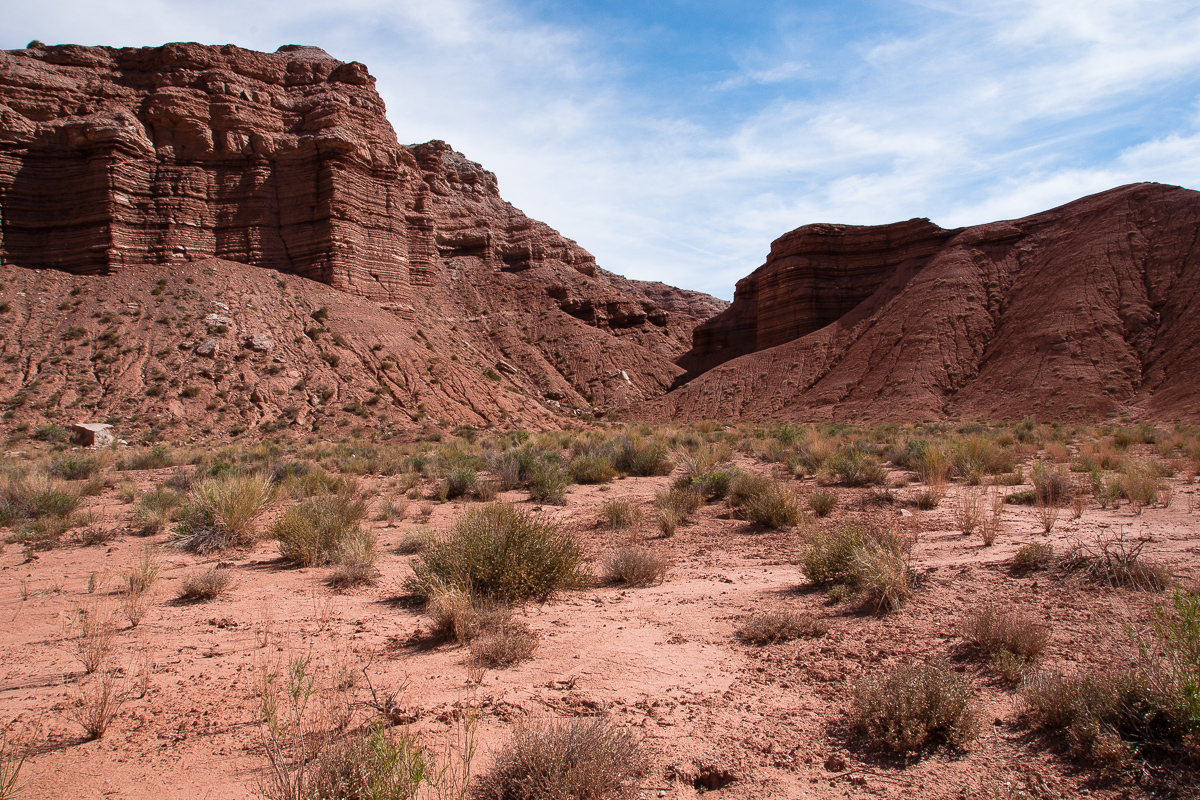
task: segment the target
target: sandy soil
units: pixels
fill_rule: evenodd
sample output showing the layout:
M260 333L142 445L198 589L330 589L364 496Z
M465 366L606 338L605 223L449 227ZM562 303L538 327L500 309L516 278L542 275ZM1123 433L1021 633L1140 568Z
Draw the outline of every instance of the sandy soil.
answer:
M325 569L296 569L279 560L274 542L223 558L238 575L234 591L213 603L185 604L174 599L182 579L214 564L170 548L165 534L147 541L124 531L132 510L111 491L91 502L100 526L123 530L101 547L68 544L25 561L21 546L9 545L0 554L0 613L5 629L0 656L0 719L40 723L44 734L22 772L27 797L114 798L235 798L256 796L265 762L257 689L265 666L308 654L332 672L367 673L380 694L394 692L416 719L411 728L440 750L454 741L466 709L479 713L477 771L483 770L514 724L526 715L606 714L641 731L655 761L641 796L687 797L718 789L722 798L1140 796L1137 787L1105 785L1020 725L1018 695L963 649L957 627L967 612L985 601L1028 610L1053 629L1044 665L1061 669L1120 660L1130 651L1123 625L1146 626L1165 596L1101 587L1055 571L1013 576L1008 565L1018 546L1046 540L1061 550L1102 533L1145 539L1145 553L1172 566L1186 586L1200 579L1200 488L1176 477L1168 508L1101 510L1091 501L1079 520L1066 509L1051 534L1043 534L1031 508L1007 506L998 542L992 548L953 529L954 492L932 512L904 503L918 487L895 488L896 504L873 502L870 490L837 489L839 509L816 525L834 526L861 515L883 516L919 534L915 564L923 580L914 601L881 617L807 588L797 566L801 531L765 532L735 518L723 502L707 506L671 539L654 538L649 511L654 492L671 482L664 478L625 478L600 487L571 486L566 505L541 510L577 527L595 559L628 538L596 528L596 508L608 497L630 497L646 510L641 539L668 552L674 564L664 584L640 589L596 588L525 606L518 614L541 638L534 659L508 669L487 671L479 685L469 683L465 648L420 636L428 621L401 598L411 559L391 549L420 522L375 523L382 551L379 585L339 595L327 587ZM970 677L987 724L966 752L936 751L921 758L882 758L863 751L847 732L846 712L854 683L893 664L944 656ZM164 567L143 620L134 628L120 615L114 661L121 665L127 699L104 738L90 742L67 714L84 680L71 626L80 608L121 615L119 583L150 541L160 544ZM747 615L773 606L807 611L831 624L826 636L760 647L743 644L733 634ZM446 528L467 503L437 504L428 525ZM128 473L147 490L169 471ZM385 479L366 479L363 486L382 497ZM359 703L371 699L364 681L350 691ZM532 507L525 494L514 491L503 497ZM811 481L795 482L802 495L815 489ZM766 473L768 467L742 460L741 466Z

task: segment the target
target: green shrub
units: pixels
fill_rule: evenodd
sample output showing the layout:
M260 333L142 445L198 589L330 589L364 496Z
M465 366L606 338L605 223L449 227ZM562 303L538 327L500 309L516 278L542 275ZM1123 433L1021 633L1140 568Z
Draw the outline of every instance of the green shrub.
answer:
M656 521L663 536L672 536L679 525L690 519L691 515L703 505L703 499L698 490L693 487L674 488L657 492L654 501Z
M62 453L51 460L49 470L52 475L68 480L82 480L90 477L102 469L104 465L99 458L82 455L78 453Z
M492 503L467 509L449 533L429 540L421 557L413 566L415 577L408 582L409 590L426 597L438 586L449 586L493 600L509 602L548 597L557 591L582 586L588 577L581 567L582 551L574 536L551 521L538 518L504 503Z
M585 453L577 456L570 462L568 469L574 482L581 484L595 484L606 483L616 477L618 473L611 457L598 453Z
M445 492L447 499L454 499L465 495L474 491L477 484L477 472L472 466L455 467L446 474Z
M808 505L815 515L822 518L827 516L837 507L837 497L832 492L825 490L818 490L808 497Z
M1013 557L1012 569L1017 572L1025 572L1046 569L1053 560L1054 552L1053 544L1034 542L1022 546Z
M1072 491L1071 479L1067 470L1061 467L1057 468L1049 468L1041 460L1034 463L1031 480L1034 486L1034 502L1046 505L1060 505L1070 499Z
M874 455L861 448L852 446L842 448L825 460L820 478L827 482L835 482L841 485L855 487L878 485L886 483L887 471Z
M914 585L914 575L910 565L912 540L892 530L851 523L831 533L814 531L809 534L802 556L801 571L810 582L819 586L845 586L862 592L867 603L874 604L877 610L894 610L911 596Z
M286 792L271 800L410 800L416 797L422 786L434 786L437 782L437 772L434 757L421 747L416 737L408 733L390 734L384 721L380 720L367 728L348 731L336 736L322 749L308 768L311 772L300 793Z
M37 428L32 435L34 439L45 442L60 443L67 441L69 434L66 428L57 423L48 423Z
M761 486L759 490L744 497L742 504L744 516L749 522L770 529L779 529L797 525L801 519L798 500L794 492L785 484L775 481L771 481Z
M479 795L497 800L527 800L531 798L560 798L564 800L607 800L625 796L646 771L648 764L639 739L627 729L602 717L579 717L571 719L521 723L497 755L493 767L479 779Z
M668 475L674 468L674 463L665 444L654 440L623 436L617 440L614 465L620 472L633 476L649 476Z
M20 472L0 473L0 525L11 525L22 521L35 522L49 518L67 519L77 508L82 500L77 493L59 481L40 473L27 474Z
M168 487L160 486L153 491L143 496L139 502L133 516L133 524L135 529L139 534L147 536L154 535L163 530L173 519L175 515L175 510L183 500L183 496Z
M367 514L367 506L363 499L348 493L311 497L287 510L273 525L269 536L279 542L281 557L300 566L319 566L343 561L343 551L364 535L360 526Z
M558 463L547 460L538 460L531 470L529 478L529 490L531 498L538 502L554 504L562 504L565 500L566 489L570 482L567 473Z
M177 530L183 549L202 555L252 545L257 537L255 522L271 495L269 482L261 476L235 476L205 480L193 488L181 508Z
M873 749L902 753L921 750L941 742L961 747L977 734L978 718L972 701L969 682L942 660L921 664L902 664L881 676L864 680L855 688L851 718L852 726Z
M158 469L173 466L175 462L170 450L164 445L157 445L150 448L138 448L117 463L117 469L122 471L131 470L141 470Z

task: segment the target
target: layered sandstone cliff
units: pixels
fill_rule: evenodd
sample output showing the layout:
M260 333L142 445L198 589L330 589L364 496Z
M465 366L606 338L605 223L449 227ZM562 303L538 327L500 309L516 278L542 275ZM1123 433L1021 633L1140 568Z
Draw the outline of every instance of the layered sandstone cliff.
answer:
M392 395L410 418L438 406L450 421L485 422L511 412L513 392L549 409L589 410L658 396L683 372L674 362L690 345L692 328L728 305L708 296L625 279L600 269L585 249L501 199L496 176L440 141L406 147L399 143L364 65L339 62L317 48L288 46L268 55L235 47L174 44L149 49L36 44L0 54L0 261L9 274L8 284L46 293L36 302L16 292L2 293L29 327L0 342L0 350L21 349L22 373L0 377L15 397L62 367L49 361L74 358L54 338L80 327L99 337L108 329L86 321L111 312L59 298L47 309L49 296L86 288L85 298L118 297L128 288L131 302L160 304L142 296L158 277L203 276L187 266L203 263L247 288L261 283L237 264L268 270L263 279L292 274L330 288L321 304L352 315L353 297L374 304L360 313L396 325L393 352L363 349L362 364L386 386L391 376L378 370L382 358L422 361ZM139 408L156 406L141 393L164 368L194 374L191 366L145 353L129 363L109 394L137 396ZM101 284L21 275L11 270L48 269L65 276L107 276ZM253 419L270 418L273 399L267 392ZM221 305L218 274L206 300ZM326 368L318 363L294 371L315 376ZM195 330L174 345L196 346ZM350 381L336 370L322 380ZM305 359L306 344L289 357ZM317 303L319 288L305 290ZM424 391L409 384L430 381Z
M1115 189L1021 219L945 232L923 220L878 227L805 226L775 241L769 263L740 283L732 307L696 330L694 348L680 364L719 364L658 402L641 406L631 413L686 419L755 417L760 419L917 420L960 416L982 418L1094 419L1124 412L1139 417L1198 419L1200 410L1200 192L1157 184L1136 184Z

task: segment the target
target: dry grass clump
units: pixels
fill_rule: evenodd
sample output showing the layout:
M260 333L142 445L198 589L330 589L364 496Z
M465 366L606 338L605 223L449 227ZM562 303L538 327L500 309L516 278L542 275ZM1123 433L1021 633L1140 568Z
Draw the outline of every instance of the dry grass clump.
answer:
M1117 586L1144 591L1160 591L1171 585L1174 579L1171 569L1141 556L1145 540L1129 541L1123 531L1113 535L1099 534L1092 545L1077 541L1062 560L1063 568L1072 571L1081 571L1095 582L1110 586Z
M1175 592L1173 609L1159 609L1152 639L1136 636L1141 660L1133 670L1086 670L1070 675L1042 671L1028 678L1022 690L1026 720L1036 729L1063 737L1070 752L1115 776L1128 772L1146 774L1146 769L1129 770L1135 760L1160 769L1150 780L1181 788L1179 764L1194 761L1197 755L1195 733L1200 723L1200 596L1190 592ZM1168 790L1167 795L1189 796L1194 783L1182 795Z
M857 487L881 485L887 482L887 470L879 461L876 456L863 447L855 445L838 448L838 451L826 458L817 476L820 483L836 483L844 486Z
M797 612L784 610L782 611L769 611L751 616L738 628L736 635L744 642L762 645L802 638L819 637L828 632L829 626L827 622Z
M555 461L541 459L536 462L530 472L528 480L528 489L533 500L544 503L553 504L561 504L565 502L565 492L570 483L570 477L560 464Z
M127 693L125 687L110 670L103 670L84 682L80 690L80 695L66 711L67 716L81 726L91 739L102 738L126 699Z
M864 601L880 611L894 610L911 597L915 587L915 575L911 567L912 538L891 529L855 523L850 523L831 533L814 532L809 535L802 557L801 571L809 581L818 586L844 586L862 594Z
M367 514L367 508L364 500L352 494L344 493L311 497L288 509L271 528L270 537L279 542L280 556L300 566L321 566L342 561L343 551L365 538L361 525Z
M927 487L917 495L917 506L926 510L936 508L945 496L951 464L950 458L940 447L928 446L914 460L913 467L920 482Z
M971 535L981 524L985 515L985 493L975 488L966 487L956 502L954 510L954 519L957 527L965 535Z
M692 487L669 489L657 492L654 501L655 517L662 535L668 537L674 534L678 526L690 519L691 515L703 505L703 499L699 491Z
M8 541L18 541L35 545L45 542L53 544L70 526L70 516L79 507L81 500L79 494L65 483L39 472L29 474L19 470L0 472L0 526L16 527L17 531Z
M435 587L452 587L475 593L484 598L504 602L516 602L531 598L545 598L561 590L578 587L586 583L588 577L582 568L582 550L574 535L548 519L541 519L503 502L468 508L449 533L429 540L420 558L413 566L414 576L407 584L409 590L426 598Z
M76 656L82 664L86 674L92 674L101 670L106 664L115 643L116 625L111 609L93 606L78 609L73 624L75 634L71 641L72 647Z
M602 716L560 720L527 721L519 725L497 755L493 767L478 779L478 796L502 800L527 800L531 798L560 798L564 800L604 800L625 796L649 767L639 737Z
M378 514L377 519L391 523L403 521L406 517L408 512L409 501L401 495L396 495L381 500L378 509Z
M747 521L767 528L778 529L797 525L801 519L798 499L794 491L784 483L766 477L743 473L735 477L729 490L729 503L731 507L742 509L743 516Z
M1022 546L1013 557L1012 568L1014 572L1026 572L1046 569L1052 563L1054 555L1053 544L1034 542Z
M683 474L674 482L677 488L694 487L706 501L719 500L727 495L734 478L738 473L734 468L729 467L717 468L728 461L731 454L728 445L717 445L701 444L693 450L682 450L678 457Z
M145 536L156 535L165 529L175 517L176 510L183 501L183 495L168 487L160 486L141 498L133 515L132 522L135 533Z
M817 517L823 518L829 515L837 506L837 498L834 493L824 489L820 489L810 494L807 501L809 507Z
M219 598L227 593L233 587L234 575L232 570L218 566L214 566L200 573L191 576L184 580L177 593L177 597L180 601L189 602L208 602Z
M1034 463L1031 478L1035 504L1050 506L1060 506L1070 499L1073 489L1072 481L1066 469L1062 467L1053 468L1049 467L1042 460Z
M962 624L962 638L981 655L990 658L1002 650L1028 661L1034 660L1042 654L1049 639L1049 631L1038 623L1033 617L1018 611L999 611L990 603L970 613Z
M599 511L599 518L601 525L610 530L634 530L640 526L642 515L640 508L630 500L621 498L614 498L604 501L601 505Z
M666 556L650 548L638 547L622 547L607 556L603 562L603 578L605 582L635 587L660 584L664 581L670 562Z
M381 719L366 728L342 732L320 749L300 792L267 793L274 800L409 800L416 797L421 786L436 784L436 765L432 756L421 747L416 737L407 733L391 734Z
M610 454L599 452L589 452L577 455L568 465L568 470L575 483L582 484L596 484L607 483L616 477L618 473Z
M943 660L923 664L903 664L882 675L864 680L855 689L850 723L872 749L901 753L921 750L941 742L960 747L975 737L978 730L978 718L972 701L968 678L957 673Z
M20 780L20 773L40 732L40 725L28 726L18 732L15 723L0 726L0 800L10 800L18 795L22 787Z
M205 555L230 549L250 546L257 538L255 522L271 496L271 486L265 478L255 475L230 475L222 478L208 479L195 486L182 506L177 532L181 539L180 544L185 550Z
M1164 489L1161 468L1153 462L1128 460L1122 467L1119 483L1121 493L1128 499L1135 514L1140 514L1145 507L1153 505L1159 501Z
M538 644L538 638L525 624L509 620L503 624L491 627L470 642L470 659L476 665L482 667L503 668L532 658Z
M639 437L620 436L615 443L614 465L621 472L627 475L645 477L670 474L675 465L667 445L659 440Z

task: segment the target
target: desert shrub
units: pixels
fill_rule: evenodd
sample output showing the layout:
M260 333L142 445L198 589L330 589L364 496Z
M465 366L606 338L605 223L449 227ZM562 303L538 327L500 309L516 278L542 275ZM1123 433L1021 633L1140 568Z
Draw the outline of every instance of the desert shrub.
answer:
M554 504L560 504L564 502L566 489L570 482L568 474L558 463L547 460L539 460L534 464L529 477L528 486L531 498L538 502Z
M67 716L80 725L91 739L102 738L126 699L125 685L108 669L94 675L81 686L80 695L66 711Z
M663 582L670 563L667 557L652 549L640 547L624 547L615 551L603 560L603 578L606 582L631 586L644 586Z
M746 495L742 502L743 513L748 522L767 528L778 529L797 525L801 520L798 500L794 491L784 484L776 481L770 481L761 485L759 490Z
M1120 771L1133 759L1165 765L1164 773L1177 779L1176 767L1189 748L1194 759L1196 730L1200 729L1200 597L1194 593L1178 591L1173 596L1173 609L1159 608L1152 641L1137 636L1141 658L1135 670L1087 670L1069 675L1051 672L1038 672L1025 681L1022 692L1027 721L1036 729L1062 736L1072 754L1105 768Z
M1072 491L1072 486L1069 474L1065 469L1048 467L1043 461L1036 461L1033 467L1031 479L1034 487L1034 502L1046 505L1060 505L1064 503L1070 498Z
M718 468L718 465L728 461L730 453L728 446L703 444L690 451L684 449L677 457L683 473L674 481L677 488L694 487L706 501L718 500L726 496L737 471L733 467Z
M837 585L849 587L862 593L864 601L880 611L896 609L912 595L915 577L911 564L912 539L893 530L852 523L830 533L815 531L810 533L802 555L802 572L811 583L820 586Z
M431 633L440 638L453 638L461 642L467 642L475 635L479 618L475 599L469 591L449 584L431 584L427 587L420 587L426 599L425 610L431 621Z
M828 623L805 614L791 611L768 611L751 616L737 630L736 635L744 642L762 645L802 638L823 636L829 629Z
M177 597L180 601L189 602L205 602L217 599L229 591L233 584L234 575L231 569L214 566L200 573L192 575L183 581L177 593Z
M994 440L982 434L974 434L960 438L952 439L949 444L949 454L952 474L973 485L981 483L984 475L1010 472L1015 468L1016 458L1012 451L998 446Z
M1034 660L1042 653L1049 639L1049 631L1040 625L1029 615L1016 611L999 611L990 603L971 612L962 623L962 638L982 656L991 657L1002 649L1025 660Z
M605 501L601 504L599 511L599 520L602 525L611 530L626 530L635 529L640 525L642 514L638 506L629 500L621 498L613 498Z
M315 464L304 461L288 461L277 462L271 469L271 480L278 488L280 493L289 497L301 498L347 492L351 492L357 487L354 479L339 475L333 475Z
M771 478L750 473L741 472L734 477L729 488L727 502L732 508L742 507L751 496L765 492L775 482Z
M1012 569L1017 572L1025 572L1045 569L1052 563L1054 555L1053 544L1034 542L1022 546L1014 556L1012 563Z
M319 751L311 764L298 773L308 775L287 788L293 791L265 792L271 800L410 800L416 797L420 787L436 783L435 763L432 756L420 746L416 737L407 733L391 734L382 719L365 728L349 731L336 735Z
M135 532L145 536L154 535L162 531L173 519L177 508L183 501L183 496L168 488L160 486L151 492L143 496L139 502L132 519Z
M491 769L479 778L479 795L500 800L526 800L530 798L561 798L565 800L603 800L624 796L648 767L641 743L633 733L602 717L580 717L571 719L521 723L500 750Z
M34 522L51 517L65 520L77 509L81 501L79 495L65 484L41 473L26 474L19 471L0 473L0 525L10 525L21 522Z
M55 443L61 443L67 441L69 434L66 428L57 423L49 423L39 427L33 432L32 437L39 441Z
M969 681L941 660L921 664L903 664L880 676L864 680L855 689L851 714L851 724L871 748L894 752L917 751L941 742L960 747L974 737L978 729L978 719L971 697Z
M887 471L874 455L862 447L849 446L841 448L831 456L826 458L818 479L827 482L854 487L881 485L887 481Z
M665 537L673 535L677 527L687 521L695 511L703 505L703 500L698 490L693 487L673 488L657 492L654 500L655 516L661 532Z
M123 471L131 470L135 471L166 468L174 465L175 461L171 452L165 445L157 445L149 448L144 447L138 448L117 462L116 469Z
M1093 581L1110 586L1117 586L1146 591L1160 591L1173 583L1173 575L1167 567L1142 557L1145 540L1129 541L1123 531L1115 535L1099 534L1094 543L1076 542L1062 560L1063 567L1068 570L1082 572Z
M367 515L366 502L352 493L311 497L288 509L272 526L269 536L279 542L280 556L300 566L320 566L339 561L343 548L360 533L360 525Z
M1145 507L1157 503L1163 488L1160 473L1155 464L1150 462L1129 460L1123 466L1119 480L1120 493L1128 500L1135 513L1139 513Z
M645 477L670 474L675 465L665 444L656 440L637 437L620 436L615 443L614 465L619 471L628 475Z
M807 502L809 507L817 517L823 518L829 515L837 507L837 499L836 495L829 491L821 489L814 492L808 498Z
M476 664L484 667L503 668L532 658L538 644L538 637L523 623L508 621L491 629L472 639L470 646L470 658Z
M921 450L912 460L912 467L920 481L930 487L946 485L952 464L950 458L946 452L939 447L930 445Z
M445 481L445 494L448 499L454 499L473 492L477 484L477 471L472 467L457 467L452 469L447 473Z
M572 459L568 466L568 470L574 482L581 484L597 484L609 482L618 475L611 456L601 453L593 452L581 454Z
M505 503L492 503L468 509L459 519L449 533L429 540L421 557L413 566L415 577L408 582L409 590L426 597L437 586L455 587L488 599L511 602L532 598L545 598L560 590L577 587L587 580L581 565L582 551L574 536L549 520L538 518Z
M408 500L398 494L391 497L382 499L379 504L377 519L392 523L403 521L407 515L409 504Z
M82 480L90 477L103 468L103 463L99 458L72 452L58 454L50 461L49 471L51 475L68 480Z
M255 521L270 498L270 485L266 479L252 475L239 475L218 479L207 479L192 489L180 509L177 534L184 549L202 555L250 545L256 540Z

